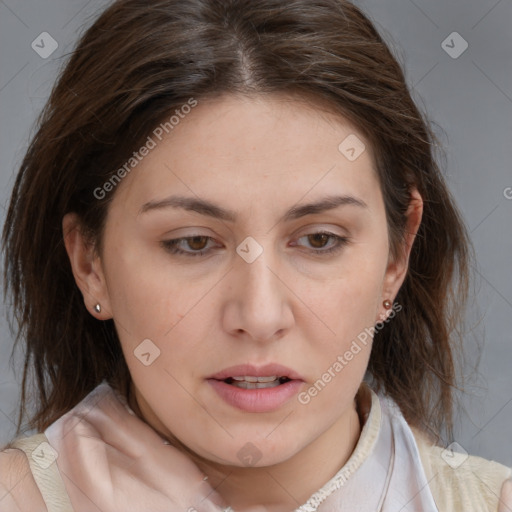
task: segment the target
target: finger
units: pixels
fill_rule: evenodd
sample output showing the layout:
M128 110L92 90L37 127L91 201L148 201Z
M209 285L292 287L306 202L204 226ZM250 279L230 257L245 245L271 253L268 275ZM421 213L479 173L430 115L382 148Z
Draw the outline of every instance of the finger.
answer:
M498 512L512 512L512 478L507 480L506 480L502 486L499 504Z

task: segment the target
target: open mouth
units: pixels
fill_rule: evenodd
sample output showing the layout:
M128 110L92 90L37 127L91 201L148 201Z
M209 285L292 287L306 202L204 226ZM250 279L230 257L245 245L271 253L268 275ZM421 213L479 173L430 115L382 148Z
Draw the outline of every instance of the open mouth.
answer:
M287 377L270 376L268 377L259 377L243 376L241 377L228 377L222 381L226 383L238 388L245 389L252 389L273 388L292 380Z
M207 378L208 383L223 401L233 407L246 412L257 413L273 412L281 408L297 394L305 381L301 375L291 369L278 364L269 364L258 367L249 364L230 367Z

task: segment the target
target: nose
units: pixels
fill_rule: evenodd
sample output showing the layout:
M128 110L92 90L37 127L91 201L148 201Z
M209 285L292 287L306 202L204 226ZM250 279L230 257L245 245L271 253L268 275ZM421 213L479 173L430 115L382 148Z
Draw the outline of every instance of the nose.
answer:
M268 342L278 339L283 336L291 329L294 319L291 302L293 294L279 266L271 255L271 248L266 248L255 260L250 263L237 255L234 266L229 274L228 292L225 298L223 321L225 331L234 336L260 342Z

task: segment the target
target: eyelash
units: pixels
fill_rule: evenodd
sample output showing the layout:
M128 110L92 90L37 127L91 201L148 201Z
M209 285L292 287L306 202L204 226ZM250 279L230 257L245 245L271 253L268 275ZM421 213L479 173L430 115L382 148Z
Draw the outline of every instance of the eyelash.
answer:
M210 249L205 249L198 251L185 251L176 247L182 241L190 240L194 238L203 238L212 239L212 237L201 235L196 235L194 236L184 237L162 241L161 244L165 250L172 254L181 255L188 257L202 256L210 252ZM299 239L310 236L321 235L325 235L336 241L335 245L326 250L316 249L311 250L312 254L323 256L339 252L343 247L349 243L349 238L337 235L327 231L318 231L320 232L309 233L299 238Z

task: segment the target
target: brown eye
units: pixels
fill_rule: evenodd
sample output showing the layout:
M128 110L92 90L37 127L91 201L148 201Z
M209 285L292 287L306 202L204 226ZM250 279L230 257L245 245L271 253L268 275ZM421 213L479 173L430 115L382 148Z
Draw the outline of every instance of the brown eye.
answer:
M323 233L317 233L315 234L307 235L312 247L317 249L325 247L332 235L331 236L327 234Z
M181 256L202 256L208 253L212 250L212 247L208 247L208 242L213 241L213 237L199 235L195 236L185 237L162 241L161 245L167 252Z
M186 239L188 245L190 249L200 251L198 250L203 250L206 246L209 239L209 237L203 236L197 236L193 237L190 237Z
M306 246L309 245L310 253L322 256L335 253L341 250L346 245L349 243L349 238L340 236L333 233L320 231L321 232L311 233L300 237L299 240L304 239L306 240ZM302 244L292 244L295 245L304 245Z

